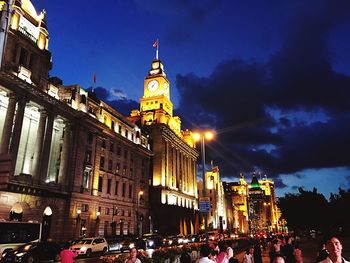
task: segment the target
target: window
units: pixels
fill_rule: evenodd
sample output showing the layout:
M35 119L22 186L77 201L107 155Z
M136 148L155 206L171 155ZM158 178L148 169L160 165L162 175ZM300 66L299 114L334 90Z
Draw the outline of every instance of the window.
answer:
M106 140L104 139L103 138L101 146L102 148L106 148Z
M118 196L118 191L119 193L118 189L119 191L119 181L116 181L115 184L115 195Z
M129 185L129 198L132 198L132 192L133 188L132 185Z
M27 66L27 59L28 53L26 49L22 48L21 47L20 53L19 64L25 66Z
M107 193L110 194L111 187L112 179L108 179L107 182Z
M126 160L128 156L128 152L125 148L124 153L124 157Z
M111 123L111 128L114 132L115 126L115 124L113 120Z
M90 145L93 141L93 134L90 132L89 132L87 140L89 144L90 142Z
M133 168L130 168L130 177L133 177Z
M91 150L87 150L85 154L85 164L90 165L91 165L91 157L92 153Z
M119 125L119 134L123 133L122 132L122 127L123 126Z
M101 176L99 176L98 187L98 191L101 192L102 192L103 184L103 177Z
M114 152L114 143L111 142L110 145L110 152Z
M122 189L122 197L125 197L126 188L126 184L124 183L123 182Z
M131 135L131 140L134 141L134 134Z
M84 170L83 179L83 188L88 189L89 185L90 176L91 170Z
M89 210L89 205L87 204L82 204L82 212L88 212Z
M112 172L113 166L113 161L111 160L109 160L108 165L108 171L111 172Z
M117 163L116 166L116 173L119 173L120 169L120 163Z
M103 156L101 156L100 159L100 170L104 170L104 166L105 160Z
M105 209L105 215L109 215L110 213L110 209L111 208L107 207Z
M121 153L121 147L119 145L117 148L117 155L119 155L120 157Z
M123 168L122 175L124 175L125 177L126 173L126 165L124 165Z
M128 138L128 130L126 130L125 133L125 137Z

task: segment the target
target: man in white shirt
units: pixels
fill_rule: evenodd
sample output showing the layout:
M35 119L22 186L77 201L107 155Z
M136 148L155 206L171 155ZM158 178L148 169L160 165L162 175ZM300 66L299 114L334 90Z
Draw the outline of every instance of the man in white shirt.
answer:
M333 234L334 235L330 235L325 239L326 249L327 250L329 254L327 258L324 260L319 263L350 263L349 261L345 260L342 256L342 248L343 248L340 240L337 235Z

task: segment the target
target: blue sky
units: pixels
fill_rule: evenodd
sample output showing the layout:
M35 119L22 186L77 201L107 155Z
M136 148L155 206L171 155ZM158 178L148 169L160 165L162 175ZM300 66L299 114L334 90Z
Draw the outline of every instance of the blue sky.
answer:
M221 176L229 180L236 180L242 171L250 181L252 171L258 171L275 180L278 195L297 191L298 186L310 191L314 186L327 197L331 191L337 193L339 187L346 189L350 187L350 162L348 150L350 146L350 41L348 30L350 26L350 2L345 0L337 1L325 0L265 1L205 0L201 1L181 0L168 1L154 0L113 0L98 2L77 0L73 1L32 0L38 12L46 8L50 37L49 48L53 55L53 69L49 75L60 77L65 84L79 84L85 88L91 87L93 72L97 73L96 93L126 116L132 108L138 108L139 99L143 94L143 80L155 55L152 45L155 39L159 39L160 56L171 84L171 97L177 112L181 117L183 128L209 127L217 131L216 140L208 145L207 160L213 160L220 168Z

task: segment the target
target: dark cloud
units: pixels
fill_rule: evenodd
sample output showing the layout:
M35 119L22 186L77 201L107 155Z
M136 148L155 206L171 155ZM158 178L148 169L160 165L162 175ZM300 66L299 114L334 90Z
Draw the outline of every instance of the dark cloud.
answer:
M140 108L140 104L136 101L129 99L123 98L115 99L111 98L111 94L108 89L98 86L100 87L95 88L94 91L97 97L101 100L107 103L115 109L120 113L125 116L129 116L131 111L131 110L138 109ZM112 93L121 92L122 94L122 91L118 90L112 90ZM91 87L87 90L91 92Z
M218 131L217 140L208 144L208 158L213 159L220 165L220 173L225 177L238 177L240 171L252 172L257 167L274 176L277 188L287 187L278 174L298 173L304 169L350 166L350 162L347 152L350 146L350 77L333 70L328 36L337 27L344 17L350 15L350 1L339 1L336 5L331 1L321 1L316 6L299 2L294 6L295 16L291 16L285 26L283 46L265 63L247 61L237 58L225 61L216 67L212 74L207 77L198 77L194 73L177 76L176 83L181 98L178 113L182 118L183 125L192 129L203 127L212 127ZM288 117L276 117L269 109L273 108L284 111L305 113L305 121L294 122ZM309 122L307 115L318 110L325 112L329 120Z

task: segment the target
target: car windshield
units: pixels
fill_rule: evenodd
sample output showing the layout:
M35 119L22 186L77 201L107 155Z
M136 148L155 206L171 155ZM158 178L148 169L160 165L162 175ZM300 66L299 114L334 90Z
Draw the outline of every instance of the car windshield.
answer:
M92 239L84 239L77 241L78 242L74 244L91 244L92 243Z

